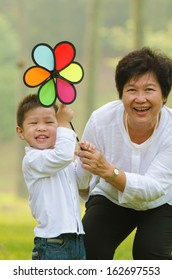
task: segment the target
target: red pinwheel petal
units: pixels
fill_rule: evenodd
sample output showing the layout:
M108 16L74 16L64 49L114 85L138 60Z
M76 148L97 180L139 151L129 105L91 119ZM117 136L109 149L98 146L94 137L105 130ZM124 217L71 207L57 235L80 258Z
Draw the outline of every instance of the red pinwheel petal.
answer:
M58 71L64 68L70 64L73 60L75 56L75 52L76 53L74 45L69 42L62 42L58 44L57 44L54 49L55 61L56 66L55 67Z
M61 103L67 104L71 104L75 100L76 96L76 91L74 86L66 81L59 78L58 77L56 84L57 92L57 96Z

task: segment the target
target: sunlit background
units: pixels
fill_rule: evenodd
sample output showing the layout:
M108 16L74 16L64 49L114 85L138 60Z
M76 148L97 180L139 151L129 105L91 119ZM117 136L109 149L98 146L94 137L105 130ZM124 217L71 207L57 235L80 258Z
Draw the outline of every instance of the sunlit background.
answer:
M121 57L131 50L145 46L149 46L160 50L172 57L172 0L54 0L0 0L0 145L1 156L0 167L0 226L1 230L0 239L0 259L29 259L32 245L34 220L30 221L31 217L27 203L28 194L22 177L21 168L24 147L24 143L17 138L15 130L16 122L16 110L18 102L29 93L35 93L37 89L28 89L23 82L23 75L25 70L32 65L31 52L34 46L39 43L47 43L53 47L61 41L69 41L75 45L76 51L75 59L83 66L85 75L83 80L80 84L76 85L77 93L76 101L71 105L75 112L73 124L79 138L81 138L83 129L92 111L107 102L118 98L115 87L114 78L115 65ZM127 256L125 249L118 258L131 258L131 251ZM172 97L169 96L168 105L172 107ZM23 245L27 246L28 253L24 254ZM25 235L26 240L20 245L21 239ZM31 227L27 228L29 222Z

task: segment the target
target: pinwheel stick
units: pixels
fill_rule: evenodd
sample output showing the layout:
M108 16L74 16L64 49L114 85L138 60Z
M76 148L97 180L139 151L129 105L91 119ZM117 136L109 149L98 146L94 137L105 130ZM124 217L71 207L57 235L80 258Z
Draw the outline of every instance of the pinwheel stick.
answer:
M76 132L72 123L71 121L70 123L71 127L74 132ZM78 136L76 136L77 142L79 142L79 140Z
M70 124L70 125L73 131L76 133L76 132L72 123L71 121ZM79 142L79 140L78 136L76 136L77 142ZM56 104L56 105L59 110L59 107L57 103ZM62 102L62 104L63 104L63 103Z

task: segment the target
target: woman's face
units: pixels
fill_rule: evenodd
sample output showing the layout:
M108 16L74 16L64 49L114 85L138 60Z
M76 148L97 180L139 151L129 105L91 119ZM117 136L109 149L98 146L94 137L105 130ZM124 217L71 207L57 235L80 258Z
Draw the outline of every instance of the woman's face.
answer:
M156 121L160 111L163 105L166 100L162 94L161 88L154 74L149 72L138 77L134 77L126 83L123 89L123 95L122 99L126 113L128 114L128 119L130 119L130 124L137 125L154 124Z

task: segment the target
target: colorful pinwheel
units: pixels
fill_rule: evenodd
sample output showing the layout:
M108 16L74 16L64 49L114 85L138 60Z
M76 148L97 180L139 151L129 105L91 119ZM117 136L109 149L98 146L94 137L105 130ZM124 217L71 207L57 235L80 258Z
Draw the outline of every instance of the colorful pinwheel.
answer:
M83 78L84 73L82 67L79 63L74 61L76 51L74 46L71 42L64 41L57 44L53 49L47 44L42 43L35 46L32 51L32 58L36 66L33 66L26 70L23 77L24 83L29 87L35 87L40 86L38 93L38 98L42 106L48 107L52 105L56 100L57 97L61 103L67 104L71 104L75 100L76 96L76 90L73 84L79 83Z

